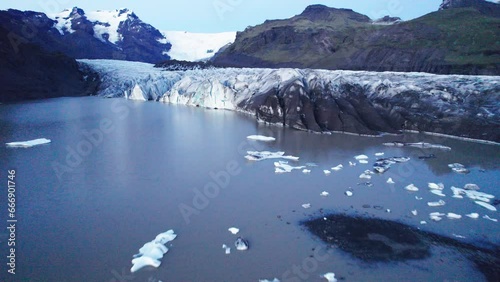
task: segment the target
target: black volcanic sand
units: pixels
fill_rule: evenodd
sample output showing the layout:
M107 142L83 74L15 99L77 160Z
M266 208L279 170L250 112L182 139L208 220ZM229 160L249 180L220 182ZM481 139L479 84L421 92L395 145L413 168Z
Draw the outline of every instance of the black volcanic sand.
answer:
M432 245L443 245L454 248L468 257L485 276L490 281L500 281L500 246L494 246L490 249L476 246L458 241L454 239L433 233L422 231L404 224L387 220L350 216L343 214L326 215L326 220L322 217L302 222L310 231L328 244L350 254L355 257L365 262L389 262L430 258Z

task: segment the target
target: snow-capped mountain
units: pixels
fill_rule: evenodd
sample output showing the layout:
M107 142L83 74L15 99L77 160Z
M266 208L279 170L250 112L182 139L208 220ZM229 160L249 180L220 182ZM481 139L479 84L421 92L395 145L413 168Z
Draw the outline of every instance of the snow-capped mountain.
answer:
M209 59L215 55L221 48L234 42L236 36L236 32L206 33L195 33L183 31L163 31L162 33L165 37L164 42L168 42L173 46L167 53L172 59L184 61L204 61Z
M82 64L100 74L101 82L98 95L105 97L123 97L134 100L150 100L209 108L233 110L250 113L260 120L294 128L319 132L337 131L366 134L377 134L381 132L397 132L402 129L434 132L500 142L498 127L500 120L500 76L488 76L438 75L422 73L373 72L363 71L334 71L307 69L261 69L210 68L205 70L167 71L144 63L106 60L82 60Z

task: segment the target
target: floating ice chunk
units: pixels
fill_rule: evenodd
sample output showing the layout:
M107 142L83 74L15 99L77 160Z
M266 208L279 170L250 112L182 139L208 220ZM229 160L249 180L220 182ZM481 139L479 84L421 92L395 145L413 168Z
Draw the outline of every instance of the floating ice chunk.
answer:
M320 194L320 195L324 197L328 196L330 194L328 192L324 191Z
M467 190L480 190L479 186L476 184L468 183L470 184L465 184L464 189Z
M451 148L450 147L437 144L433 144L424 142L419 142L415 143L404 143L404 146L407 146L419 148L432 149L451 150Z
M232 227L228 229L228 231L235 235L239 232L239 229L234 227Z
M278 174L286 173L286 171L280 168L276 167L275 169L275 173Z
M423 200L423 198L418 196L415 196L415 199L418 200Z
M408 157L390 157L392 158L387 158L379 159L375 162L373 166L375 171L379 173L383 173L389 169L393 164L398 163L406 162L410 160L410 158Z
M494 222L498 222L498 220L494 218L489 217L488 215L484 215L483 218Z
M177 236L174 232L173 230L168 230L167 232L161 233L157 235L154 241L163 244L165 244L175 239Z
M368 164L368 161L363 159L358 161L360 162L358 163L363 164Z
M280 282L280 280L276 278L272 279L274 280L262 279L260 279L259 282Z
M358 177L361 179L371 179L372 177L371 175L364 173L363 173Z
M270 142L277 140L273 137L269 137L260 135L251 135L246 137L248 138L247 139L259 141Z
M407 185L404 189L408 191L414 192L419 191L419 188L417 187L413 184L408 184L410 185Z
M307 174L311 172L312 171L308 169L304 169L301 171L305 174Z
M285 159L297 161L300 157L290 156L291 155L285 156L285 152L280 152L260 151L247 151L247 156L246 154L245 158L252 161L259 161L267 159Z
M360 155L353 157L357 160L365 160L369 158L368 156L364 155Z
M346 195L349 197L353 196L353 193L350 191L346 191L345 194Z
M381 152L377 153L375 153L375 156L384 156L385 153Z
M331 168L332 170L337 171L341 170L343 167L343 166L344 165L340 164L336 166Z
M6 146L11 147L19 147L26 148L50 143L51 141L50 139L42 138L38 139L36 139L27 141L23 141L6 143Z
M474 190L468 190L452 186L451 189L454 193L454 197L458 197L464 195L473 200L476 200L484 202L489 202L491 201L489 200L494 198L494 196L486 193Z
M337 282L337 279L335 278L335 274L331 272L325 274L322 276L326 279L327 279L328 282Z
M450 167L454 172L462 174L466 174L470 172L469 170L465 168L465 166L459 163L452 163L454 164L449 164L448 167Z
M230 252L231 248L224 244L223 243L222 248L225 249L225 254L230 254Z
M439 217L444 216L446 215L443 213L437 212L434 212L430 213L430 216L441 216Z
M352 166L356 166L356 163L354 162L349 161L349 165Z
M391 210L390 209L386 209L386 210L387 213L391 213Z
M482 201L473 201L477 204L491 211L497 211L497 210L494 206L489 204Z
M452 213L448 213L447 216L447 218L452 219L458 219L462 218L462 216L458 214Z
M415 216L419 215L418 214L418 211L416 210L412 210L411 213Z
M453 233L452 235L457 238L465 239L467 237Z
M329 170L323 170L324 174L327 175L331 174L331 171Z
M307 209L311 207L311 204L309 203L305 203L307 204L302 204L302 207L305 209Z
M444 184L442 183L437 183L439 184L433 183L428 183L428 187L431 189L438 190L443 190L444 188Z
M290 172L293 170L298 170L303 169L306 167L304 166L291 166L286 162L281 161L277 162L274 162L274 165L276 168L275 172L278 173ZM280 169L280 171L277 170Z
M139 270L144 267L149 266L151 266L157 268L161 265L161 262L159 260L151 258L152 257L142 256L140 257L134 258L132 261L133 266L132 266L130 270L132 274L133 273Z
M162 244L158 242L153 241L145 244L139 250L139 256L145 256L150 257L157 260L163 258L163 255L168 252L168 248L167 248Z
M389 178L387 181L388 184L395 184L395 183L392 178Z
M446 201L440 200L436 202L430 202L426 203L429 205L427 206L434 207L443 206L447 203L444 202Z
M425 221L420 221L421 226L422 225L427 224L427 222Z
M430 214L429 218L432 220L438 222L436 221L441 221L442 219L443 218L439 215L434 214Z
M472 213L464 215L466 216L473 219L477 219L479 216L479 214L477 213Z
M240 237L238 237L235 243L235 246L237 250L243 251L248 249L249 247L249 245L247 241Z
M444 192L443 194L441 190L436 190L432 189L434 190L430 190L430 192L436 195L443 197L447 196L444 194Z

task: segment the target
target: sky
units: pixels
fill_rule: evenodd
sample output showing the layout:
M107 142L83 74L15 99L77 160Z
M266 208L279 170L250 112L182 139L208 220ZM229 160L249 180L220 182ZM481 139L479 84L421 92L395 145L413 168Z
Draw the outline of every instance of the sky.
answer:
M348 8L368 16L373 19L388 15L400 17L404 20L409 20L437 10L443 0L332 0L326 1L312 0L195 0L173 1L147 0L134 1L126 0L101 0L97 1L79 0L75 1L63 0L40 0L34 1L0 0L0 10L12 9L39 11L48 14L59 12L67 8L78 7L86 11L103 10L113 10L121 8L127 8L135 12L143 21L152 25L160 30L171 30L195 32L208 32L243 31L246 27L263 23L267 19L285 19L301 13L309 4L321 4L336 8Z

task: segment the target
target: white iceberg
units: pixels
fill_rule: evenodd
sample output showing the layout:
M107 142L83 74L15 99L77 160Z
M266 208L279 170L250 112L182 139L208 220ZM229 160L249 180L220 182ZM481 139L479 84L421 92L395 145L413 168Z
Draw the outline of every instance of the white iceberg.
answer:
M454 172L462 174L466 174L470 172L465 166L459 163L453 163L448 165L448 167L452 169Z
M223 243L222 247L225 251L225 254L230 254L230 252L231 248L224 244Z
M274 165L276 169L276 173L288 173L292 171L293 170L300 170L305 168L305 166L291 166L287 164L289 163L282 161L278 161L280 162L274 162Z
M427 202L428 206L432 207L436 207L443 206L447 203L444 202L446 201L440 200L436 202L429 202L428 203Z
M488 215L484 215L483 218L494 222L498 222L498 220L494 218L489 217Z
M443 190L444 188L444 184L442 183L437 183L439 184L433 183L428 183L428 187L431 189L438 190Z
M447 196L444 194L444 192L443 194L441 190L436 190L432 189L434 190L430 190L430 192L436 195L443 197Z
M324 174L327 175L331 174L331 171L329 170L323 170Z
M450 147L437 144L433 144L424 142L408 143L400 142L389 142L387 143L383 143L383 145L387 146L406 147L404 146L412 147L428 149L434 149L451 150L451 148Z
M370 179L373 177L369 174L363 173L358 177L361 179Z
M420 221L421 226L422 225L427 224L427 222L425 221Z
M423 198L418 196L415 196L415 199L418 200L423 200Z
M479 216L479 214L477 213L472 213L464 215L466 216L473 219L477 219Z
M367 160L369 157L366 155L358 155L354 157L355 159L359 161L360 160Z
M277 140L273 137L269 137L260 135L251 135L246 137L248 138L246 139L252 140L268 142L271 142Z
M419 188L417 187L413 184L408 184L410 185L407 185L404 189L411 192L415 192L419 191Z
M491 211L497 211L497 210L494 206L489 204L482 201L473 201L477 204Z
M173 240L177 237L173 230L168 230L167 232L161 233L156 236L154 240L145 244L139 249L139 253L135 255L132 261L133 267L132 265L131 272L133 273L137 271L146 266L159 267L161 263L160 260L168 251L168 249L165 244Z
M387 181L388 184L395 184L395 183L392 178L389 178Z
M247 241L240 237L239 236L235 242L235 246L237 250L242 251L248 250L249 246L249 243Z
M368 164L368 161L363 159L358 161L360 162L358 163L363 164Z
M272 279L274 280L262 279L260 279L259 282L280 282L280 280L276 278Z
M307 169L303 169L302 172L305 174L311 173L311 170Z
M302 207L305 209L307 209L311 207L311 204L309 203L305 203L307 204L302 204Z
M344 165L340 164L336 166L331 168L332 170L337 171L341 170L343 167L343 166Z
M353 196L353 193L350 191L346 191L345 194L346 195L349 197Z
M465 190L480 190L479 186L477 184L467 183L469 184L465 184L464 187Z
M39 145L47 144L51 142L51 139L41 138L40 139L36 139L27 141L23 141L6 143L7 146L10 147L18 147L27 148Z
M458 219L462 218L462 216L458 214L452 213L451 212L446 215L448 217L446 218L453 219Z
M260 151L247 151L247 156L246 154L245 158L252 161L259 161L267 159L285 159L297 161L300 157L290 156L291 155L285 156L285 152L280 152Z
M464 195L470 199L485 202L491 202L489 201L495 197L493 195L482 192L475 190L468 190L452 186L451 189L453 193L455 198L459 198L463 196Z
M431 220L436 221L441 221L443 216L445 215L445 214L437 212L433 212L432 214L431 212L429 216Z
M375 153L375 156L384 156L385 153L381 152L377 153Z
M331 272L325 274L322 276L326 279L327 279L328 282L337 282L337 279L335 278L335 274Z
M352 166L356 166L356 163L354 162L349 161L349 165Z
M330 194L328 192L324 191L320 194L320 195L324 197L328 196Z
M416 210L412 210L411 213L415 216L419 215L418 214L418 211Z
M239 229L234 227L232 227L228 229L228 231L235 235L239 232Z

